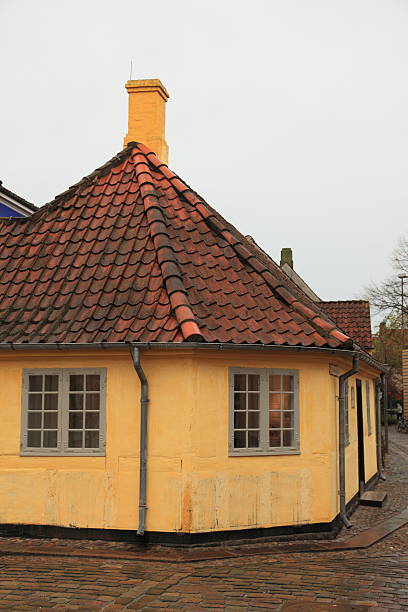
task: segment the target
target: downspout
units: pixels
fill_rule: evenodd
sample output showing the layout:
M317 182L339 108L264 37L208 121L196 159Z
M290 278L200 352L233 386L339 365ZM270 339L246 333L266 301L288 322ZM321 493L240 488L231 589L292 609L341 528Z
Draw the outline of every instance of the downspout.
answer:
M145 531L146 501L147 469L147 428L148 406L148 382L140 362L140 349L132 344L131 349L133 364L140 381L141 386L140 405L140 452L139 481L139 521L137 534L143 536Z
M340 509L340 517L346 528L351 528L351 522L347 519L346 511L345 477L345 423L346 395L346 382L349 377L358 372L359 368L359 356L354 354L352 368L339 377L339 487Z
M376 431L377 461L377 471L379 475L380 479L385 481L386 478L383 472L382 451L382 435L381 402L381 396L382 390L381 379L377 379L376 390L376 421L377 427Z

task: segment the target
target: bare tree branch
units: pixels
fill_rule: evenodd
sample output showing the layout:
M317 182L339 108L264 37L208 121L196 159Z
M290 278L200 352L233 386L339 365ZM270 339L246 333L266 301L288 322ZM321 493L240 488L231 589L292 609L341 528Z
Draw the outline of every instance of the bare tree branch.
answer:
M365 295L376 313L383 314L385 318L391 318L395 326L401 326L401 282L397 274L408 274L408 237L401 237L392 253L391 262L395 274L389 277L379 284L374 284L366 288ZM404 305L404 318L408 322L408 295ZM407 284L407 295L408 293L408 282Z

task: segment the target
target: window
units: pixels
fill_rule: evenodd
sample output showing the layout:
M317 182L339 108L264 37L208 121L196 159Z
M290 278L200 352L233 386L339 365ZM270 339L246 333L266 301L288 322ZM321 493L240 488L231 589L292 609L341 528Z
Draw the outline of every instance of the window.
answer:
M345 382L345 444L347 447L350 443L349 428L349 384L347 379ZM352 390L353 392L353 387Z
M105 455L105 403L106 369L63 369L45 370L23 370L23 396L21 454L34 455Z
M231 455L286 454L299 453L298 371L292 370L245 369L230 368L230 410L229 451Z
M351 408L354 409L355 409L355 391L354 384L351 388Z
M371 417L370 395L370 385L369 381L366 381L366 399L367 419L367 432L370 436L372 432Z

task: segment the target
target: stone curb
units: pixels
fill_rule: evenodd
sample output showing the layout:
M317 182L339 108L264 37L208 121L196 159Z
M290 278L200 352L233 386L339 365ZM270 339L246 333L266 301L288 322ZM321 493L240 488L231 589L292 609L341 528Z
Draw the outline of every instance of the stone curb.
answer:
M365 549L380 541L404 525L408 523L408 507L405 510L381 523L354 536L343 542L329 541L331 542L291 543L290 545L281 543L260 544L253 548L244 549L237 547L233 550L207 550L203 551L197 550L170 550L165 555L152 552L135 553L126 551L114 551L103 549L91 551L87 550L71 550L65 547L42 545L35 546L19 545L0 545L0 556L39 556L119 560L128 561L139 561L173 563L185 563L238 558L266 554L311 553L344 551L348 550Z

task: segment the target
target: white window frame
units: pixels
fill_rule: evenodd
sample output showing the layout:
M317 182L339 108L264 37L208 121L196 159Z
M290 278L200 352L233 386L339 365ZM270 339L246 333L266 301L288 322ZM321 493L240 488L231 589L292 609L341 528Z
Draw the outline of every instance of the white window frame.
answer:
M229 370L229 435L228 448L230 457L236 456L285 455L300 454L299 423L299 371L286 369L250 368L231 367ZM234 448L234 374L254 374L260 376L260 435L261 441L259 448ZM293 377L294 435L294 445L290 447L269 447L269 375L287 375Z
M105 456L106 452L106 368L62 368L58 369L37 368L33 369L23 369L21 428L20 455L25 456ZM69 388L69 377L76 374L87 375L95 374L100 376L100 402L99 413L100 417L99 428L99 449L68 448ZM28 425L28 387L30 375L57 375L59 379L58 402L58 423L57 448L40 448L28 447L27 441Z
M372 433L371 411L371 407L370 388L370 381L366 380L366 401L367 423L367 434L369 437Z

